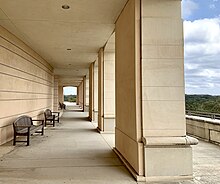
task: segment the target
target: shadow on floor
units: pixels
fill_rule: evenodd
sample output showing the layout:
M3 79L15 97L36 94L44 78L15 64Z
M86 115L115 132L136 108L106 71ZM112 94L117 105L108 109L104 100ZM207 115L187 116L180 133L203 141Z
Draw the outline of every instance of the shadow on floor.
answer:
M72 109L67 109L63 111L66 112L83 112L83 109L76 109L70 110Z
M89 118L87 117L62 117L61 121L63 122L68 121L89 121Z

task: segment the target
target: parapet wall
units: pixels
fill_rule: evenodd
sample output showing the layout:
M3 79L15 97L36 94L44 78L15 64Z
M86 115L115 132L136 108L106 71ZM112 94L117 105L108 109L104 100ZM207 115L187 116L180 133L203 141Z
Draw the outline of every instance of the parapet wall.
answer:
M206 118L194 116L188 116L187 114L186 118L186 122L187 126L186 125L187 132L188 134L196 136L211 142L218 143L220 144L220 120L215 120L210 118Z

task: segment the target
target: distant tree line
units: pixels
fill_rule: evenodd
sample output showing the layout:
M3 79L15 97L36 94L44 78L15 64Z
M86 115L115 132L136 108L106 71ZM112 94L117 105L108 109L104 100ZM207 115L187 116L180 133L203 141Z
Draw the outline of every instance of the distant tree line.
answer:
M206 112L215 113L219 113L220 115L220 96L202 95L186 95L186 110L197 111Z
M64 95L64 101L71 102L76 102L76 95Z

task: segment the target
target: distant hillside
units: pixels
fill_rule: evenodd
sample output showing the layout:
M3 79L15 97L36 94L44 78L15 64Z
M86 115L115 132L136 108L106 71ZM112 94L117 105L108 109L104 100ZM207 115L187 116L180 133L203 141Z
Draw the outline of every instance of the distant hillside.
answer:
M76 102L76 95L64 95L64 101L71 102Z
M186 95L186 110L197 111L207 112L216 113L220 113L220 96L202 95Z

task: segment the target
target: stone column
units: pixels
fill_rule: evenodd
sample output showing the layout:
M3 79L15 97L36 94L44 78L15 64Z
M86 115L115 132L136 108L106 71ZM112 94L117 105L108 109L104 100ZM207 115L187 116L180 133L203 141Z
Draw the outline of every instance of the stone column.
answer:
M192 152L190 144L196 144L196 140L186 136L184 93L183 40L183 31L181 16L181 1L177 0L162 0L129 0L127 4L116 23L116 126L116 145L115 151L120 156L137 180L141 181L158 181L187 179L192 178Z
M59 86L58 89L58 98L59 96L58 101L61 103L65 102L64 101L63 86Z
M98 66L99 74L98 72L99 88L99 113L99 117L98 128L99 132L104 133L113 133L115 130L115 53L113 48L113 50L109 49L108 42L104 49L100 49L99 56L98 60L99 60Z
M97 59L94 64L94 107L93 112L94 122L97 123L98 123L98 59Z
M89 112L89 77L88 73L85 77L84 75L83 82L83 89L84 99L83 97L84 101L84 108L83 106L84 112Z
M79 105L79 87L77 87L77 92L76 101L76 105Z
M58 82L59 77L58 76L54 76L54 86L53 101L53 111L58 111L59 104L58 101L58 88L59 80Z
M83 80L78 87L78 93L77 93L79 100L79 105L83 110L84 106L84 87L83 83L84 85Z
M93 112L94 108L94 64L93 62L90 66L89 71L89 120L92 121L94 120Z

